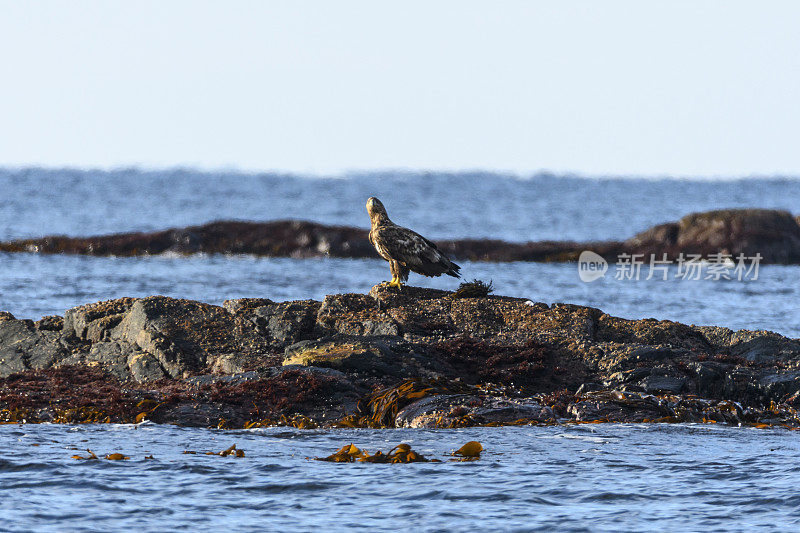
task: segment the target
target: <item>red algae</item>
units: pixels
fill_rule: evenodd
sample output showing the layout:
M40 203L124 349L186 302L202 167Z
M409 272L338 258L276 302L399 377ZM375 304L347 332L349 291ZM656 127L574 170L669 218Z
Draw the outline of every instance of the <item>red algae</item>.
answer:
M443 353L447 362L454 366L459 374L472 377L473 382L489 382L507 385L512 383L518 386L526 386L534 383L540 371L544 369L544 361L547 354L547 348L533 341L522 346L502 345L494 344L468 337L462 337L436 344L435 348Z

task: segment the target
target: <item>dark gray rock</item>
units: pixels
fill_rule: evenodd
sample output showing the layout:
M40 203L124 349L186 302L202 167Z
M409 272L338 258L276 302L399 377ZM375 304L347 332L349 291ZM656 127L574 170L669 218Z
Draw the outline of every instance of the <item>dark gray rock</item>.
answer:
M660 373L653 372L648 376L640 381L638 384L645 392L652 393L669 393L678 394L683 390L688 380L686 377L660 372Z
M436 395L423 398L403 408L395 418L395 426L416 428L429 427L447 427L460 420L469 419L471 424L506 424L522 421L531 421L542 422L555 420L555 416L551 408L532 398L513 399L500 397L484 397L461 394L454 395Z
M67 353L65 346L61 344L59 334L55 332L43 331L38 331L31 320L2 320L0 324L0 376L4 377L12 373L30 369L40 369L50 367L61 358L66 357Z
M796 360L800 358L800 343L796 340L787 338L772 332L739 330L732 335L730 343L730 355L738 356L757 363L767 363L777 361Z
M763 395L768 398L779 400L797 393L800 391L800 372L794 371L784 373L762 372L758 378L758 383L763 390Z
M208 370L216 374L236 374L244 372L245 368L252 366L253 361L251 357L240 353L222 354L209 356L207 363Z
M504 398L489 398L485 399L481 405L474 408L467 414L483 423L511 423L521 420L527 420L539 422L554 421L556 416L550 407L542 404L537 399L527 398L516 399Z
M762 209L725 209L687 215L678 221L657 226L639 234L624 243L629 252L654 253L659 257L662 252L674 258L678 253L707 255L723 251L735 257L740 254L751 257L761 253L762 263L796 263L800 258L800 227L792 215L785 211Z
M599 362L600 366L609 371L623 371L635 368L641 369L642 365L652 366L664 363L682 353L678 350L661 345L655 346L643 345L639 343L626 343L602 342L603 355Z
M105 341L93 343L89 352L86 356L87 363L97 363L103 368L123 381L129 380L132 376L129 370L128 361L137 351L134 347L127 343L121 342L111 342Z
M18 321L14 319L0 321L0 377L5 377L11 374L23 371L27 369L24 350L30 345L30 337L28 329L23 321Z
M43 331L62 331L63 329L64 320L63 317L55 315L48 316L44 316L39 320L35 322L35 326L38 330Z
M63 320L63 333L68 336L72 335L80 339L92 341L108 340L112 329L118 325L136 300L132 298L122 298L78 306L66 311Z
M711 398L718 398L722 396L724 388L726 370L729 366L722 363L707 361L702 362L693 362L688 365L689 369L694 373L693 377L696 389L696 394L702 397Z
M586 393L605 389L604 388L604 385L599 383L593 382L586 382L579 387L576 392L577 395L581 395Z
M180 300L159 296L154 296L136 300L120 324L112 333L112 338L125 341L154 356L164 371L172 378L182 377L187 373L198 370L205 366L209 354L229 353L236 352L239 345L235 337L235 327L234 318L222 307L186 300Z
M366 336L397 336L402 335L402 328L394 321L387 320L381 321L366 320L362 323L364 328L362 334Z
M302 341L287 347L285 353L283 365L293 365L327 367L347 372L359 372L386 375L397 373L400 369L397 359L385 343L381 342L345 336L319 340Z
M659 419L664 416L671 416L674 412L666 406L664 402L653 396L643 394L639 392L611 391L598 391L596 392L589 392L567 407L567 412L578 421L624 421L628 422Z
M338 379L345 380L349 379L347 374L334 368L310 366L298 365L291 364L279 367L272 367L264 369L265 374L269 377L278 377L285 372L296 371L312 375L317 375L329 377L333 377Z
M261 306L253 310L253 322L257 327L259 332L267 336L272 342L282 346L294 343L311 336L316 324L316 317L321 304L312 300L285 302Z
M734 331L728 328L715 326L695 326L694 329L700 333L709 345L717 348L724 347L726 348L730 346Z
M239 410L231 406L200 402L167 405L160 407L149 414L148 419L155 423L166 424L174 424L186 427L217 427L222 420L235 420L241 416Z
M152 354L144 352L140 352L130 356L127 363L131 376L138 382L143 382L154 381L170 377L160 364L159 360Z
M257 308L275 303L271 300L266 298L240 298L238 299L231 299L223 301L223 307L230 313L236 315L238 314L251 312Z
M425 397L408 405L398 412L395 418L395 427L434 427L438 418L449 415L454 408L463 407L457 412L459 417L464 415L469 411L464 406L469 403L478 404L482 402L478 396L462 394L442 394Z
M400 335L402 331L400 324L386 312L386 306L379 306L379 300L368 295L358 294L327 295L321 304L317 317L317 325L324 330L334 333L357 336L380 335Z

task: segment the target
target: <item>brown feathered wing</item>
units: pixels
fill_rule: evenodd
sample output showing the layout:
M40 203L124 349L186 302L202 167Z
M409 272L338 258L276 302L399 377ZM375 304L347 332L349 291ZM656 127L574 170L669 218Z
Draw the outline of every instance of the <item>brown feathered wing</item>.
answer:
M404 270L410 270L419 274L433 277L445 274L455 277L459 277L460 266L449 260L444 254L440 252L435 244L412 230L393 224L385 224L373 229L370 233L370 239L379 253L384 259L397 261ZM408 278L405 272L404 278Z

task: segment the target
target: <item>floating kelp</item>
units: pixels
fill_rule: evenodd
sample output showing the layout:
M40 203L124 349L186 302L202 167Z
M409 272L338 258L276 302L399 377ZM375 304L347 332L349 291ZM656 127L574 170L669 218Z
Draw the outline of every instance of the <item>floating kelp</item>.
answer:
M85 450L87 451L89 455L85 457L78 455L72 455L71 457L72 459L81 460L99 460L99 457L93 452L89 449Z
M199 452L195 451L187 450L180 452L183 454L194 455L198 455L200 454L205 455L226 457L231 456L238 458L245 457L245 453L244 450L238 449L234 443L233 445L226 449L218 452Z
M428 462L428 459L412 450L410 444L400 444L392 449L387 456L387 457L391 458L391 463L401 463L424 462ZM363 458L363 462L376 462L374 461L370 461L371 457L369 456Z
M469 441L460 448L453 453L454 456L460 456L463 458L460 460L476 460L480 458L480 455L483 450L481 443L476 441Z
M329 456L322 458L317 458L314 460L333 462L354 462L357 458L361 458L366 456L365 452L362 451L351 443L344 446Z
M113 461L128 460L130 459L130 457L120 453L111 453L105 455L104 459ZM93 452L89 449L87 449L88 455L84 457L80 455L72 455L71 458L78 460L99 460L100 458ZM152 456L149 457L152 458Z
M112 453L107 455L106 454L105 459L110 460L128 460L131 458L130 457L120 453Z
M354 444L345 445L332 455L322 458L317 458L315 460L333 462L350 462L385 463L399 463L428 462L428 459L412 450L410 445L404 443L396 446L387 453L377 451L371 455L367 452L358 448Z
M352 463L357 462L388 464L424 462L442 462L437 459L429 459L413 450L409 444L401 443L393 448L387 453L378 450L371 456L366 450L360 449L351 443L342 447L334 453L324 458L314 458L319 461ZM481 444L475 441L469 441L452 455L461 455L459 461L479 459L482 448Z
M215 453L211 452L207 452L206 455L218 455L223 457L232 456L239 458L246 456L244 450L238 449L234 443L233 445L226 449L215 454Z

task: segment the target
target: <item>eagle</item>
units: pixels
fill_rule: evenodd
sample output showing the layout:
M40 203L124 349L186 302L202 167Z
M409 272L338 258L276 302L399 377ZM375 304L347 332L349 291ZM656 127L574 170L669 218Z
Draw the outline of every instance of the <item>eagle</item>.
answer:
M381 257L389 262L392 278L387 285L402 289L402 283L408 280L409 270L430 277L439 276L443 274L458 278L460 267L444 255L435 244L412 230L394 224L389 218L385 208L379 199L370 196L366 204L366 208L371 220L371 229L369 233L369 239Z

